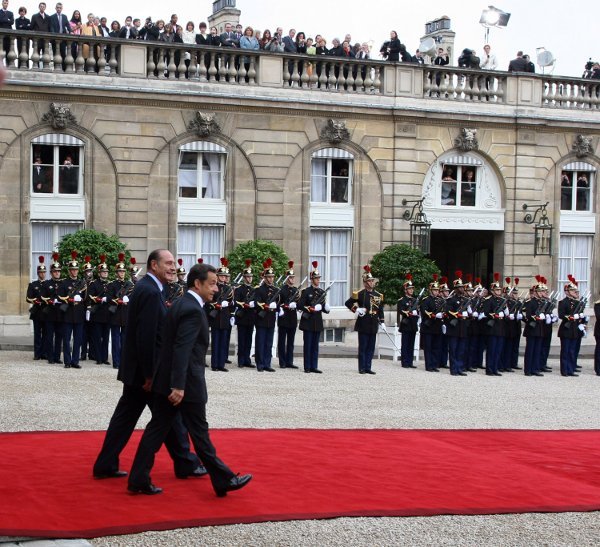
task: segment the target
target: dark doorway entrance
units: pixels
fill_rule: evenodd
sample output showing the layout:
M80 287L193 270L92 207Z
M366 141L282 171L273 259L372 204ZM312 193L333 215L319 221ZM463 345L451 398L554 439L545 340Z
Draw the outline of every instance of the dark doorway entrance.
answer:
M474 279L479 276L486 287L493 279L494 271L502 272L503 244L504 232L491 231L432 230L431 237L430 258L434 260L440 269L443 275L447 275L451 283L455 270L462 270L464 274L471 273Z

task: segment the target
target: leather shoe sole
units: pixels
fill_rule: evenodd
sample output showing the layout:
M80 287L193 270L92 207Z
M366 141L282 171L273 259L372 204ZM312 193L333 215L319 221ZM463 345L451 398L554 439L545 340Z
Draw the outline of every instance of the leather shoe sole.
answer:
M216 490L217 497L223 497L227 495L227 492L232 491L238 490L242 488L249 483L252 478L251 473L246 475L238 475L232 478L229 482L224 489L220 489Z
M129 484L127 488L128 491L132 493L137 494L154 495L162 493L163 489L152 484L141 486L130 485Z
M129 474L125 471L119 470L117 471L105 473L94 473L94 479L99 480L115 478L123 478L127 476Z

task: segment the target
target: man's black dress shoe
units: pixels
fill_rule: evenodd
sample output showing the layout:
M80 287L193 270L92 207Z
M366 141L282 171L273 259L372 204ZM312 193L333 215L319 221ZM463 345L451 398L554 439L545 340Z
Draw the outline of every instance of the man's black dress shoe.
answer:
M150 483L142 486L138 486L130 484L128 485L127 490L132 493L138 494L139 493L147 495L154 495L162 493L162 488L156 486Z
M194 469L191 473L185 475L177 474L176 475L177 478L180 479L195 478L199 478L204 476L208 473L205 467L201 465L200 465Z
M271 367L267 367L263 369L266 371L271 372L276 372L274 371L276 370Z
M39 357L34 357L34 361L42 360L41 359L41 357L37 356Z
M105 473L94 473L94 479L100 480L104 479L117 478L123 478L127 476L128 474L126 471L118 470L114 471Z
M308 369L305 369L304 371L305 373L309 373L312 372Z
M503 375L499 372L496 372L492 374L495 376L501 376Z
M80 369L82 368L81 365L77 364L70 364L71 368Z
M416 366L411 364L412 365L403 365L403 368L417 368Z
M451 375L458 376L467 376L467 374L463 372L457 372L455 373L451 373Z
M576 373L572 373L567 376L573 377L577 377L580 375Z
M294 369L298 369L298 366L291 364L289 364L285 367L287 368Z
M319 369L311 369L310 372L315 373L321 374L323 372Z
M361 370L360 369L359 374L364 374L367 372L363 370Z
M476 368L471 367L466 370L469 372L477 372L477 368Z
M366 374L368 374L375 375L376 373L376 372L371 370L367 370L366 372L365 370Z
M549 367L545 367L540 370L543 372L552 372L552 369Z
M541 373L539 372L535 372L531 374L534 376L541 377L545 376Z
M522 367L516 366L517 367L513 367L513 370L522 370Z
M228 360L226 360L225 363L228 364L232 364L232 361Z
M66 364L65 363L64 368L71 368L71 365L70 364Z
M231 478L225 487L221 489L215 490L218 497L223 497L227 495L227 492L237 490L243 488L252 478L252 474L248 474L244 475L237 475Z
M97 360L95 364L97 365L101 365L103 364L102 361Z
M218 370L225 372L229 372L229 371L228 369L224 367L224 368Z

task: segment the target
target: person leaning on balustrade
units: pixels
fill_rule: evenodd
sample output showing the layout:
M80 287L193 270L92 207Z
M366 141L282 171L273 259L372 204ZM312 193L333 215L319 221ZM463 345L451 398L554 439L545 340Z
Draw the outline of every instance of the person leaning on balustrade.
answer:
M89 36L98 37L102 36L100 29L94 24L94 14L90 12L87 16L87 23L81 28L81 36ZM91 57L97 61L100 57L101 49L98 45L92 48L88 43L82 45L82 55L86 60ZM98 68L95 62L95 71L98 72Z

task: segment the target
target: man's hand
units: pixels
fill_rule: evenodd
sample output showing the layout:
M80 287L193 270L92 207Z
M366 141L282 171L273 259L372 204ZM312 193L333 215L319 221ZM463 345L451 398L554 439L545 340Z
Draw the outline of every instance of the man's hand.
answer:
M184 390L175 389L171 389L171 393L168 397L169 402L171 402L174 406L178 406L181 402L183 400L184 394Z
M151 391L152 383L152 378L147 378L145 381L145 382L142 387L142 388L145 392L149 392Z

